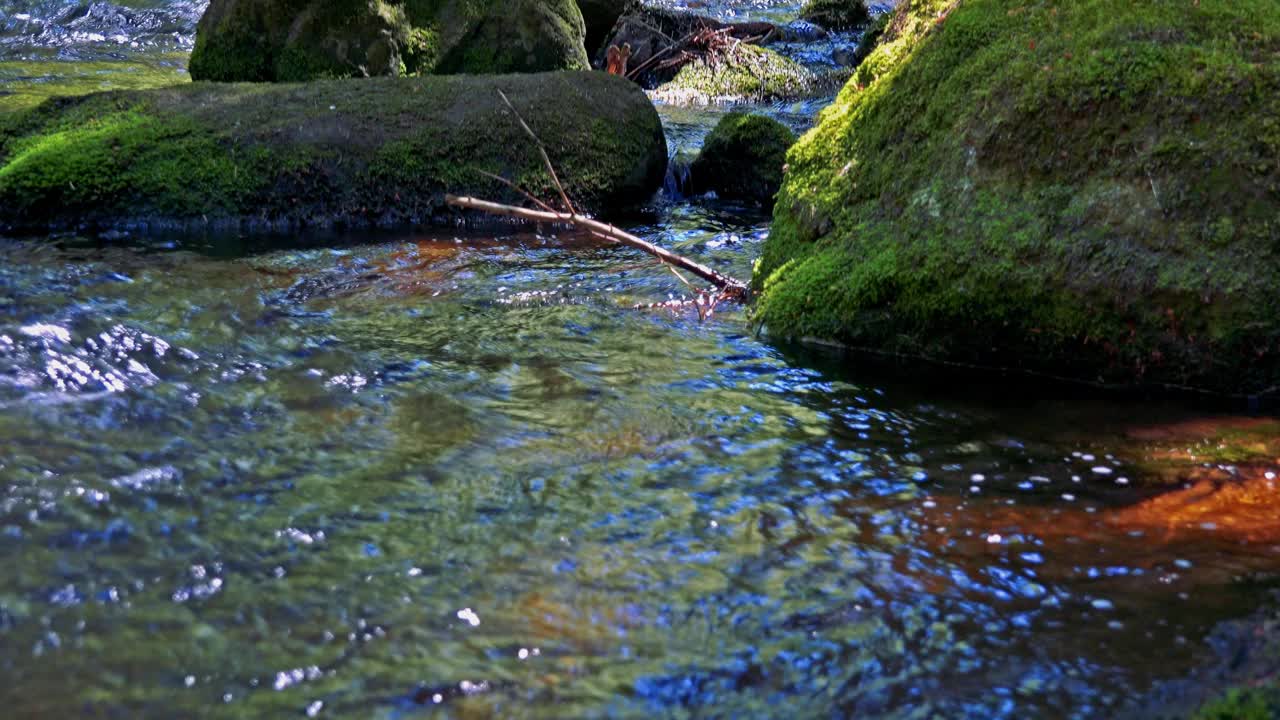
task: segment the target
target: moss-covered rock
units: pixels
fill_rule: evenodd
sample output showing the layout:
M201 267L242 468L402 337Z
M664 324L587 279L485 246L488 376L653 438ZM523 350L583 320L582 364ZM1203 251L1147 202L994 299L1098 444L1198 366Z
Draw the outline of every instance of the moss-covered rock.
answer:
M305 84L191 84L155 90L113 92L49 101L34 109L0 115L0 225L18 229L143 223L155 226L246 225L262 227L412 225L449 217L442 203L444 193L468 194L518 203L523 199L478 171L502 174L539 195L554 196L538 152L500 101L498 90L503 90L546 145L574 202L594 212L645 201L663 180L667 155L659 117L644 93L630 82L601 73L551 73L547 74L319 81Z
M866 25L870 20L870 14L864 0L808 0L801 11L801 18L828 30L839 31L855 30Z
M716 192L720 197L756 202L770 207L782 181L786 152L797 139L790 129L773 119L758 115L735 112L725 116L708 136L701 152L690 168L689 187L693 193Z
M1273 282L1280 269L1280 5L1270 0L1208 0L1184 3L1079 0L1030 4L1016 0L912 0L901 5L883 38L820 121L792 150L771 233L754 280L763 293L757 316L776 336L818 336L891 353L1049 372L1092 381L1184 385L1237 394L1264 392L1280 384L1280 297Z
M1264 688L1239 688L1228 691L1221 697L1207 703L1194 714L1192 720L1273 720L1280 715L1280 689L1273 687Z
M707 104L751 101L756 102L784 101L812 95L847 78L847 73L835 80L822 76L768 48L744 43L727 46L723 51L698 58L683 66L671 81L655 89L655 97L665 102L680 104Z
M193 79L219 81L298 81L327 78L414 74L497 73L587 69L583 18L574 0L505 0L483 3L472 0L213 0L200 22L189 68Z

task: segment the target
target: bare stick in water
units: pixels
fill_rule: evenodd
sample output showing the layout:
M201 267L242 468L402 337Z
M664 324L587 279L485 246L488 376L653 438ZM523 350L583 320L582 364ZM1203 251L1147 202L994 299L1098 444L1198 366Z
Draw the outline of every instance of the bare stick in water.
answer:
M537 210L502 204L470 197L446 195L445 202L451 206L480 211L488 214L516 218L535 222L568 225L585 230L598 237L642 250L673 269L681 268L708 282L718 290L716 297L698 297L712 308L719 301L728 299L744 301L750 296L749 286L741 280L723 274L707 266L651 243L611 225L580 215L571 203L542 142L501 90L497 93L514 115L517 121L538 148L547 170L566 209L561 213L511 181L491 173L478 171L483 175L502 182L542 209ZM676 272L677 276L688 285L687 281ZM704 312L700 303L698 313Z
M749 289L746 283L721 273L707 266L646 241L611 225L576 214L531 209L491 202L470 197L446 195L445 200L451 206L480 211L488 214L517 218L534 222L572 225L605 239L639 249L657 258L664 263L687 271L706 281L733 299L744 300L749 296Z

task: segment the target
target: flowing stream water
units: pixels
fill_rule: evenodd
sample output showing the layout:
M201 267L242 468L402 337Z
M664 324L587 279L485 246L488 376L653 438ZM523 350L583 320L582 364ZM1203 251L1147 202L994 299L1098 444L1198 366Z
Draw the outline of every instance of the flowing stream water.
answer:
M1280 537L1243 535L1216 521L1175 528L1134 520L1125 510L1151 497L1145 467L1124 452L1137 430L1206 422L1196 409L927 371L889 372L757 337L744 309L723 307L713 318L632 308L686 292L678 279L639 253L579 237L489 233L297 238L144 238L125 244L74 237L0 240L0 703L5 717L686 717L1111 718L1147 691L1222 663L1224 628L1273 607ZM71 41L67 23L112 13L104 2L66 21L67 2L6 3L0 13L5 57L14 62L168 63L189 47L194 3L151 1L128 12L168 29L108 33L85 20ZM768 218L751 209L666 197L636 232L744 278L768 231ZM675 147L693 148L722 110L661 108ZM724 3L702 10L787 16L795 3ZM818 105L764 108L802 128ZM43 80L13 76L5 87L16 93Z

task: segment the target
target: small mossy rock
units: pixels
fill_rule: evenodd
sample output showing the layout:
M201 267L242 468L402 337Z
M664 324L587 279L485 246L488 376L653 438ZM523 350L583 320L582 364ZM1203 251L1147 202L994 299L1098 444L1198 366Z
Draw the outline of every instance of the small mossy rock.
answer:
M863 0L808 0L801 12L801 18L828 30L837 31L848 31L860 28L868 24L871 18L868 8Z
M542 197L555 197L538 151L497 95L501 89L542 140L576 206L595 214L647 201L663 180L668 157L659 115L641 89L622 78L592 71L522 75L351 79L295 84L195 83L153 90L111 92L49 101L33 109L0 115L0 226L16 230L119 226L260 228L410 226L457 218L442 202L447 192L521 204L525 199L480 171L502 175Z
M1280 160L1280 4L1270 0L1202 0L1198 3L1118 3L1108 0L1029 4L1016 0L912 0L901 4L881 40L813 130L795 145L754 282L762 293L755 316L777 337L817 337L883 352L1048 373L1106 384L1175 385L1234 395L1275 392L1280 375Z
M715 57L701 57L683 66L673 79L655 89L655 97L671 104L709 104L750 101L761 102L790 100L811 95L830 85L829 80L768 48L739 42Z
M433 73L498 73L586 69L589 64L585 51L583 18L574 0L500 0L483 4L462 0L213 0L201 19L189 65L192 79L228 82L305 81L311 79Z
M587 56L593 56L604 48L605 39L608 39L619 19L637 4L638 0L578 0L578 5L584 19Z
M794 133L776 120L760 115L734 112L725 116L707 137L701 152L690 168L689 187L691 192L702 193L713 191L719 196L728 199L753 201L770 207L781 184L787 151L796 140Z

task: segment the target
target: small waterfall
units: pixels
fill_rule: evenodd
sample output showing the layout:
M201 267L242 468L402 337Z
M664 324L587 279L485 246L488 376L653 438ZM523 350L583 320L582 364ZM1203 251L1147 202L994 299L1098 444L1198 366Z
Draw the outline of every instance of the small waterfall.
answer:
M685 197L689 182L691 166L694 156L686 151L677 151L669 160L666 174L663 185L663 192L667 197L677 200Z

